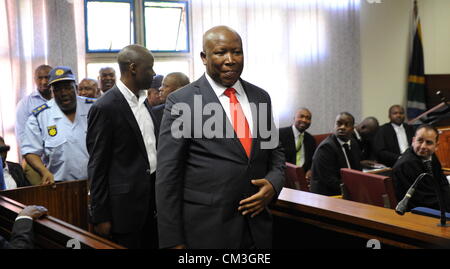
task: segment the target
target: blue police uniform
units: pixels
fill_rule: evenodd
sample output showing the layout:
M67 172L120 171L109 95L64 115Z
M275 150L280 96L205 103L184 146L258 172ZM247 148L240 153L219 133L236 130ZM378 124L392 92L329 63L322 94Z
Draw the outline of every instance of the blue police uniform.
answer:
M49 100L45 99L37 90L25 97L18 103L16 113L16 120L15 131L17 140L19 145L20 145L23 139L24 134L24 130L27 119L31 116L33 109L46 103Z
M89 110L95 99L81 97L77 96L77 102L76 115L73 124L59 108L54 99L41 106L37 107L27 121L25 128L25 133L21 148L21 155L31 154L35 154L43 157L43 162L47 168L54 176L55 181L60 181L82 179L87 179L87 166L89 157L86 145L87 117Z

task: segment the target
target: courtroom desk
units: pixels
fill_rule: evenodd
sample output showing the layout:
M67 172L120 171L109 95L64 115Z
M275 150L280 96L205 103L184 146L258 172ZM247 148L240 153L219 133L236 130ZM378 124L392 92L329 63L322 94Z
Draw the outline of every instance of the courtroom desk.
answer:
M123 247L105 239L88 232L51 216L45 216L42 218L34 221L34 226L35 248L40 249L64 249L68 247L68 241L73 239L77 241L81 249L123 249ZM11 231L14 221L18 214L25 206L25 205L6 197L0 195L0 234L6 238L10 238ZM68 248L75 248L73 246Z
M271 209L274 219L274 248L288 249L303 248L365 248L368 240L373 239L380 240L382 248L450 248L450 227L444 228L437 226L439 219L408 213L403 216L397 215L394 210L320 195L291 189L283 188L275 205Z

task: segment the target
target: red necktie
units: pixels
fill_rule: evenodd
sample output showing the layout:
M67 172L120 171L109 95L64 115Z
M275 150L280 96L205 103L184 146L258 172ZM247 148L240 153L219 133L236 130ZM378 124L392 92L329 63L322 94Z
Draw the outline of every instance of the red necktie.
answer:
M252 143L252 139L248 123L241 106L235 94L236 90L233 88L229 88L225 90L224 94L230 98L230 109L232 120L233 127L241 143L245 150L248 157L250 157Z

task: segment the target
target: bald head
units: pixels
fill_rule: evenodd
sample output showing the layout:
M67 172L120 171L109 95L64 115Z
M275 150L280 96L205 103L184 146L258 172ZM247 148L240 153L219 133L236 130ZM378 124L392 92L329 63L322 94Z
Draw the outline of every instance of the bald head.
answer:
M226 26L216 26L206 32L203 37L203 51L201 52L201 56L203 63L206 67L206 72L214 81L223 86L228 87L232 87L240 77L243 69L244 63L242 44L241 38L237 32Z
M399 105L394 105L389 108L389 118L391 122L397 125L402 125L405 119L405 111L403 107Z
M309 109L303 107L298 110L297 111L294 118L294 125L299 132L303 132L307 130L310 126L311 125L312 115Z
M102 92L105 92L112 88L115 85L116 81L116 73L113 67L104 67L99 70L98 82L99 80L99 86Z
M99 88L98 83L96 80L88 78L84 78L79 84L78 88L78 92L79 96L82 96L92 98L97 98L99 95Z
M121 73L124 73L129 72L130 66L132 64L141 64L142 62L149 61L153 61L153 57L149 50L146 48L140 45L134 44L135 45L131 45L127 46L120 51L118 55L118 62Z
M368 138L374 135L377 131L379 127L379 123L378 120L374 117L367 117L359 124L355 127L359 134L364 138Z
M168 95L172 92L190 83L189 79L184 73L178 72L174 72L165 76L162 82L162 84L160 88L160 98L162 103L165 103L166 100Z
M235 36L241 43L242 45L242 41L240 35L233 29L227 26L217 26L210 29L208 31L204 33L203 38L203 51L205 51L210 42L216 42L219 40L224 39L225 34L230 34Z
M52 67L48 65L40 65L35 69L34 80L36 84L38 90L42 96L48 100L51 99L51 94L50 87L48 84L49 78L49 74L52 69Z
M139 90L147 89L151 87L153 76L156 74L153 70L154 59L153 56L148 49L142 46L138 45L129 45L121 50L118 55L118 62L121 73L121 79L124 83L131 91L136 92Z

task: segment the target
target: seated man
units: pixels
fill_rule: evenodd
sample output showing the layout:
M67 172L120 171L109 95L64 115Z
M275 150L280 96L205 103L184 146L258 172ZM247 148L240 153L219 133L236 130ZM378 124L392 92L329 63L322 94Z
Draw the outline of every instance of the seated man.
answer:
M397 198L400 201L405 195L410 187L419 175L423 173L428 173L434 177L434 179L427 176L422 179L417 186L414 195L410 198L407 209L409 211L415 207L426 207L435 209L439 209L439 204L436 192L436 183L437 181L445 199L446 211L450 213L450 195L449 184L446 178L443 174L440 162L434 153L437 151L439 133L437 129L429 125L422 125L417 130L413 139L412 146L400 158L393 167L393 180Z
M19 213L16 219L12 229L12 233L11 238L9 242L0 236L0 249L34 249L33 234L33 220L39 218L43 215L47 213L47 208L40 206L27 206Z
M165 76L163 80L162 79L162 84L159 91L159 97L161 104L157 106L155 106L152 110L154 113L157 120L158 126L160 125L165 107L165 103L168 95L174 91L179 89L189 84L190 82L189 78L183 73L179 72L174 72Z
M89 157L86 146L87 118L89 110L95 99L83 98L76 95L77 88L74 76L70 68L61 66L53 69L50 73L49 86L50 84L53 93L54 99L43 105L35 109L26 124L25 137L21 147L21 152L26 160L42 177L43 184L50 184L57 181L83 179L87 179L87 165Z
M296 112L293 125L288 127L280 128L279 132L280 142L285 150L285 157L287 162L303 167L307 179L311 179L311 172L312 158L316 148L316 143L312 135L305 131L310 127L312 116L310 111L306 108L301 108Z
M342 112L337 116L335 126L335 133L326 138L318 147L313 156L312 167L311 192L328 196L339 195L341 194L340 186L341 182L340 173L340 168L349 168L357 170L361 170L360 160L361 152L357 143L352 137L352 134L354 126L354 118L349 112Z
M0 155L2 160L3 174L5 185L6 190L15 188L19 187L30 186L30 184L26 178L24 172L20 164L6 161L7 157L7 153L11 147L5 144L3 137L0 136Z
M84 78L79 84L78 91L79 96L81 96L91 98L98 98L100 95L100 90L98 84L98 82L96 80L88 78Z
M411 143L414 132L413 128L404 122L405 120L405 112L403 107L399 105L392 105L389 110L389 116L390 122L380 127L375 137L374 143L377 160L381 163L389 167L393 167L398 158L407 150Z
M379 128L379 124L378 120L374 117L367 117L360 123L355 126L352 136L358 144L361 150L362 155L361 156L361 163L363 167L369 168L373 168L376 164L376 158L375 153L373 148L374 146L374 137L377 132Z

